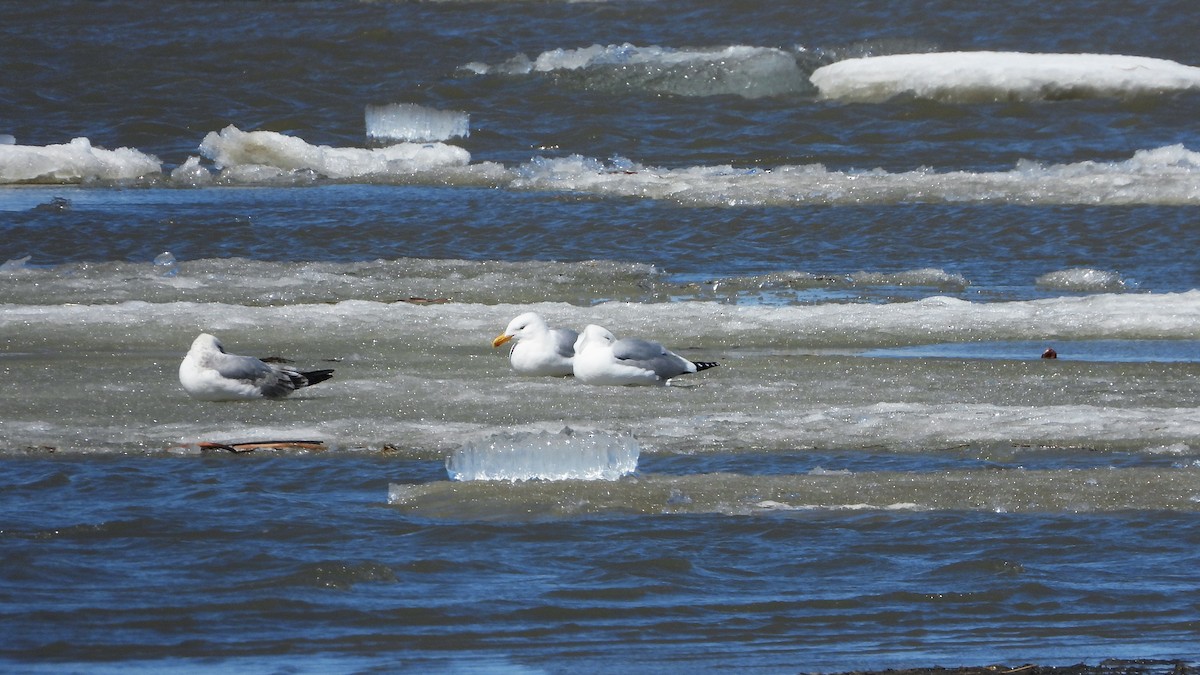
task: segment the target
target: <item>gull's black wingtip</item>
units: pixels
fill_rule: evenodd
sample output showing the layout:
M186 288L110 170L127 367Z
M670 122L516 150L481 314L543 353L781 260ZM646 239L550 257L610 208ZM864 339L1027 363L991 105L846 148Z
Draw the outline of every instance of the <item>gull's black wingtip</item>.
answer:
M305 382L303 386L310 386L322 382L331 378L334 372L332 369L324 369L312 371L302 372L299 374L304 378Z

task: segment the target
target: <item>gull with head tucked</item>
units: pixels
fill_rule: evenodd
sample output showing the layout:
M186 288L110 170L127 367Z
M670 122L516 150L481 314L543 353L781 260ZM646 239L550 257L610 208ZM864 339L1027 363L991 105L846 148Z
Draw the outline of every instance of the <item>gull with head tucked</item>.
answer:
M329 369L302 372L288 366L251 357L227 353L219 340L210 334L202 333L193 342L179 369L179 380L186 392L193 398L210 401L222 401L265 398L274 399L286 397L294 391L329 379L334 371Z
M633 338L617 339L609 330L597 325L588 325L575 343L574 374L577 379L587 384L598 385L666 385L673 377L698 372L720 365L714 362L692 362L668 350L657 342Z
M515 317L503 332L491 341L494 348L510 341L514 342L510 351L510 362L512 369L520 375L533 376L571 376L573 372L574 345L578 335L576 331L568 329L551 329L538 313L528 312Z

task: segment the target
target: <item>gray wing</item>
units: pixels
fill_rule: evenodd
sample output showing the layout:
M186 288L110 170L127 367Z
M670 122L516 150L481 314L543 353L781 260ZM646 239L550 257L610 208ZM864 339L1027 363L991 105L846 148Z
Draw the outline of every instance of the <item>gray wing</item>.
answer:
M690 362L669 351L658 342L637 339L627 338L616 341L613 346L613 354L615 358L626 363L654 371L659 378L668 379L692 371Z
M574 345L578 337L578 332L570 329L553 329L552 331L556 354L564 358L572 358L574 355Z
M285 396L296 388L293 381L284 370L270 365L254 357L229 354L221 354L212 364L215 370L224 378L239 380L258 387L266 397Z

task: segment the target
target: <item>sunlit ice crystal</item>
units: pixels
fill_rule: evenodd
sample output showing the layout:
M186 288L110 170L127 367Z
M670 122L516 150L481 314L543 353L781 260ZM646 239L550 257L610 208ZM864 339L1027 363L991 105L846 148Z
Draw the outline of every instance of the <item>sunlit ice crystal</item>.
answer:
M177 259L170 251L165 251L154 258L153 263L156 272L161 276L174 276L178 274Z
M514 481L535 480L615 480L636 471L641 446L632 435L598 431L578 432L565 426L560 432L501 432L482 439L468 442L446 459L446 466L450 479L461 481L496 480Z
M469 117L466 113L433 109L413 104L398 103L385 105L368 105L365 110L365 124L368 138L377 141L393 142L397 141L416 142L444 141L452 138L469 136Z

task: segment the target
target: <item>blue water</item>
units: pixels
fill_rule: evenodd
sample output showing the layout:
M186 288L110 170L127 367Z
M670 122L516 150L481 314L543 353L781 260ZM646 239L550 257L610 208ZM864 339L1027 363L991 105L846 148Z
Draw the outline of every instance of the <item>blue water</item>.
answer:
M285 262L299 260L346 262L409 257L439 259L523 261L529 260L649 262L680 280L698 281L796 270L816 275L845 275L863 271L886 274L931 267L962 276L986 299L1041 297L1037 276L1079 266L1115 272L1135 291L1176 292L1200 287L1200 270L1183 252L1191 238L1194 207L1105 208L1077 206L1044 207L1003 205L903 205L851 207L681 208L653 201L577 199L561 195L508 193L468 188L443 189L372 186L329 186L289 190L243 189L99 191L75 188L21 190L1 198L13 247L8 258L30 256L31 265L117 260L148 263L165 250L182 260L235 257ZM36 209L56 196L70 203L65 210Z
M983 513L814 513L773 517L685 516L613 516L565 522L450 524L400 518L376 499L388 478L436 480L426 466L387 459L210 457L206 459L97 458L87 461L9 460L5 512L21 514L6 527L7 604L31 603L5 648L8 656L32 664L120 664L131 669L275 668L284 662L301 671L376 669L561 670L564 664L608 670L674 670L681 665L766 671L1005 659L1088 660L1125 640L1134 656L1162 657L1194 631L1196 543L1192 515L1151 513L1006 515ZM41 498L50 485L72 485L78 501L46 512ZM1154 631L1131 627L1152 614ZM1071 625L1068 636L1046 629ZM310 662L307 651L330 660ZM71 593L49 592L66 583Z

